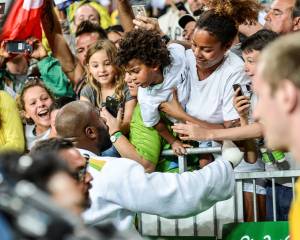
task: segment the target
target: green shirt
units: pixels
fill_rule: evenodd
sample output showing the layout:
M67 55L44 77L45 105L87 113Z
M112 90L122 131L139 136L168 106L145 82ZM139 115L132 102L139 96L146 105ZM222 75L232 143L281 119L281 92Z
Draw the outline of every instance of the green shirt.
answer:
M58 60L52 56L50 55L41 60L37 63L41 76L41 78L48 89L53 93L55 97L63 97L61 96L74 97L75 95L72 86L67 77L63 71L61 66Z

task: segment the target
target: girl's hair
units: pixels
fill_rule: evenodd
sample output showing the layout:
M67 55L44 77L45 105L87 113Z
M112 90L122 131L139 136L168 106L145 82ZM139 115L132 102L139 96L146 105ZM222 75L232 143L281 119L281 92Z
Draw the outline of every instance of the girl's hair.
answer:
M118 66L117 65L115 61L116 61L117 49L113 43L111 41L107 40L100 40L91 46L87 52L87 55L85 61L87 65L92 55L99 51L104 50L105 50L106 53L111 64L114 68L116 72L116 75L114 79L115 87L115 93L116 99L120 102L122 102L124 98L124 94L123 90L125 86L124 75L124 70ZM87 66L88 77L87 75L87 81L96 92L97 93L97 97L96 102L98 107L101 107L101 84L94 79Z
M55 99L52 93L44 84L40 78L35 77L33 78L27 79L21 91L19 96L16 98L17 102L18 108L20 112L23 119L27 121L27 123L34 123L32 122L28 122L28 118L27 120L24 116L25 108L24 96L26 91L31 88L34 87L38 86L44 89L46 89L45 90L53 101Z
M211 33L221 42L223 46L233 41L238 32L238 26L242 24L250 24L254 23L257 19L259 11L261 7L257 0L211 0L208 4L210 10L203 13L198 20L196 27L207 31Z

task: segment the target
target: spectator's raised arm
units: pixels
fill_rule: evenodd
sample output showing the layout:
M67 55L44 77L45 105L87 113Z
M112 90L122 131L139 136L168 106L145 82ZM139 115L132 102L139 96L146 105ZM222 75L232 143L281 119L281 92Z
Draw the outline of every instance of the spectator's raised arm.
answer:
M120 21L120 22L125 31L126 32L127 32L131 31L134 27L133 21L134 17L133 10L132 12L131 6L128 0L117 0L117 8L119 13Z
M53 4L51 0L46 0L44 5L42 17L42 21L43 29L45 33L51 49L53 53L54 57L56 57L60 62L63 70L67 76L72 82L75 86L79 82L83 74L84 70L82 66L78 63L75 57L72 53L65 39L64 38L60 24L53 7Z

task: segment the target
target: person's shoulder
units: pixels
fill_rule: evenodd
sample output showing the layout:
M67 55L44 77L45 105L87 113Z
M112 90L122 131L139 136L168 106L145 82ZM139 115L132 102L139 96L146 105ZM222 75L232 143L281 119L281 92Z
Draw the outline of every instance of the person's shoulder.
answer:
M244 63L242 59L237 55L234 53L230 51L228 51L225 56L225 58L224 65L229 68L233 70L240 70L244 68Z
M80 93L80 95L87 96L91 96L95 95L95 91L93 87L89 84L89 83L85 85L82 89Z

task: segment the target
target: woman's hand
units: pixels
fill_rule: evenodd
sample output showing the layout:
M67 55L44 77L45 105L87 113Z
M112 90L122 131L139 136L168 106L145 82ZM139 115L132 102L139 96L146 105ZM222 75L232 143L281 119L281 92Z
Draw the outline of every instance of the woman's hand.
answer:
M161 103L159 109L163 112L170 116L182 121L183 121L184 117L182 117L186 114L178 100L177 91L175 88L173 91L173 97L171 101Z
M111 135L121 130L122 114L123 110L120 108L119 107L117 118L115 118L109 113L105 107L103 107L100 112L101 117L105 120L107 127L108 125L109 130L109 134Z
M189 140L200 141L209 139L209 130L201 127L199 125L189 122L184 123L178 123L173 125L172 127L173 131L179 134L179 138L184 141Z

